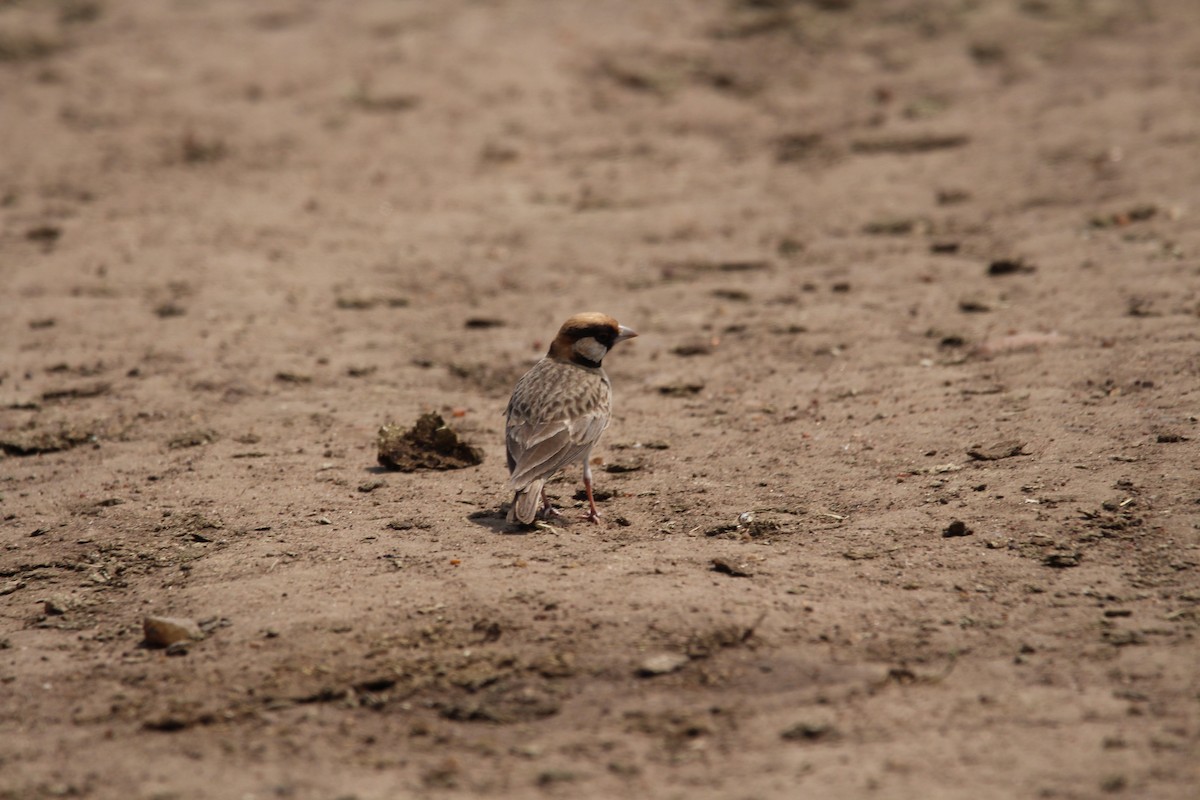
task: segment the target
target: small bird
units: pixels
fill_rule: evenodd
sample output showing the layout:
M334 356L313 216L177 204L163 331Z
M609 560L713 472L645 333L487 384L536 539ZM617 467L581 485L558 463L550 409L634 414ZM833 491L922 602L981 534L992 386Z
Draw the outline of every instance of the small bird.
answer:
M540 509L546 517L557 515L546 499L544 485L558 471L570 463L582 461L583 480L590 508L584 518L596 524L600 519L593 496L589 458L592 449L611 419L611 382L601 366L602 359L617 343L637 336L636 332L603 313L590 312L573 315L562 325L547 354L517 382L507 408L506 438L507 462L510 475L507 487L515 493L507 518L508 522L533 523Z

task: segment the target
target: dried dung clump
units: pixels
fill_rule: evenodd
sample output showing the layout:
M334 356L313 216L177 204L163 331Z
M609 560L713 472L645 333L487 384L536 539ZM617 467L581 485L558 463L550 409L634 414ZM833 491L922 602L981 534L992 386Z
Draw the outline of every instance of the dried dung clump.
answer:
M459 438L456 432L449 428L442 417L437 412L421 415L412 429L406 431L396 424L387 424L380 428L378 435L378 462L386 468L407 472L422 470L440 470L457 469L479 465L482 461L482 452Z

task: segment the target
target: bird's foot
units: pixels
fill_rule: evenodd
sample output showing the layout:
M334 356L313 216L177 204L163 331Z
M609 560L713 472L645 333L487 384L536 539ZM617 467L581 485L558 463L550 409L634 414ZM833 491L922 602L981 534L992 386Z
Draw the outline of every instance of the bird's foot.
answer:
M595 524L600 524L601 520L601 516L596 508L592 508L580 516L580 519Z
M554 507L547 504L541 510L541 517L544 519L556 519L564 517L563 513Z

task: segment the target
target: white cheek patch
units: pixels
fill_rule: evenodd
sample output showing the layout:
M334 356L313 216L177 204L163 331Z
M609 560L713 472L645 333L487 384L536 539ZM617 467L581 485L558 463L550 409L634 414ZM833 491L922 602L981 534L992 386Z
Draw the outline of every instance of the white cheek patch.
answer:
M609 349L590 336L577 341L574 345L574 351L589 361L600 363L607 353Z

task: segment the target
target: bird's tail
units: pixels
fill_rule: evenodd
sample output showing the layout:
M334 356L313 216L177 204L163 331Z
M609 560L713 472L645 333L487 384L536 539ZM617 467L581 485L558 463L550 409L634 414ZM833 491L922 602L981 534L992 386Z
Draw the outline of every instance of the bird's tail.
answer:
M507 522L512 523L519 522L523 524L530 524L535 521L541 502L542 490L545 482L541 480L535 480L515 493L514 499L507 516Z

